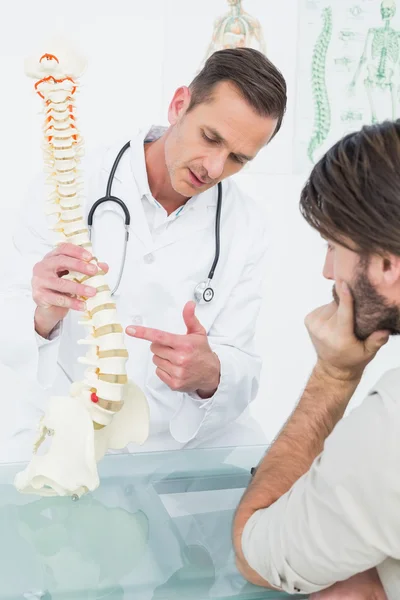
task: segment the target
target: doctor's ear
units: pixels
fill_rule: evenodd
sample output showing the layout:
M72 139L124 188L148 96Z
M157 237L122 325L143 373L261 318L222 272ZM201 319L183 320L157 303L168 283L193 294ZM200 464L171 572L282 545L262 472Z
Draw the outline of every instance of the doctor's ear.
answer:
M188 87L182 86L176 90L172 100L169 107L168 114L168 119L170 124L172 125L176 124L179 119L183 116L190 104L191 97L191 93Z

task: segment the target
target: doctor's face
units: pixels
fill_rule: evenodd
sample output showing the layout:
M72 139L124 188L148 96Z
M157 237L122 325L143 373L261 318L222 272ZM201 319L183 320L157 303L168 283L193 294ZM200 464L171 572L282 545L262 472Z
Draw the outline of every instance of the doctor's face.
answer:
M335 281L345 281L349 287L354 301L355 335L360 340L364 340L372 333L379 330L387 330L394 334L400 334L400 315L398 281L393 279L389 272L390 268L382 257L375 255L363 259L358 253L334 242L328 242L327 252L323 272L324 278ZM333 288L333 298L338 304L338 296L334 285Z
M260 149L268 143L274 133L278 119L258 115L229 82L222 82L216 85L211 100L200 104L187 112L190 101L190 92L188 88L179 88L175 94L169 109L169 120L171 125L165 141L165 160L173 189L187 198L202 192L215 185L222 180L238 172L251 160L256 156Z

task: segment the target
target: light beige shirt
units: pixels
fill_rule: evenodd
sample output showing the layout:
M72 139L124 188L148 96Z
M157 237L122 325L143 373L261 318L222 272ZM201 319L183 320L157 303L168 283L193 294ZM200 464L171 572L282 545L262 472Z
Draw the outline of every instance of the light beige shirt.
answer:
M323 452L316 458L309 471L295 483L291 490L268 508L257 511L249 520L244 530L242 540L243 552L250 566L271 584L290 593L302 592L306 594L322 590L357 573L376 567L389 600L400 600L400 368L386 372L361 405L340 421L326 441Z

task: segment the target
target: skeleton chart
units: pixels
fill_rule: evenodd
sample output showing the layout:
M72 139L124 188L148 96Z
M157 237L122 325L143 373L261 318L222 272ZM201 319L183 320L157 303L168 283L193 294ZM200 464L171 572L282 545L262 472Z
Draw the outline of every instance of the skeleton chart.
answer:
M397 119L400 115L400 14L396 12L398 0L306 0L301 0L300 19L295 144L295 165L298 172L309 171L317 160L340 138L347 133L360 129L363 124L377 123L387 119Z

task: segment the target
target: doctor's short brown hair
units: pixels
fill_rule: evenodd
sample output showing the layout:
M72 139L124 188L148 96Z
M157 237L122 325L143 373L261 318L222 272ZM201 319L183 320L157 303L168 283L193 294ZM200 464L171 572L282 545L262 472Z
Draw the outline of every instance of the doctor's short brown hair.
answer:
M307 222L325 238L355 250L363 256L392 254L400 256L400 120L383 122L375 125L364 126L361 130L347 135L337 142L317 163L301 193L300 210Z
M188 112L198 105L212 100L214 88L219 82L228 81L235 85L239 92L252 108L261 116L269 116L278 120L277 126L274 135L279 131L286 110L287 96L287 89L285 79L281 73L266 57L263 53L251 48L237 48L216 51L209 57L204 66L189 86L191 93L191 100L188 108Z

